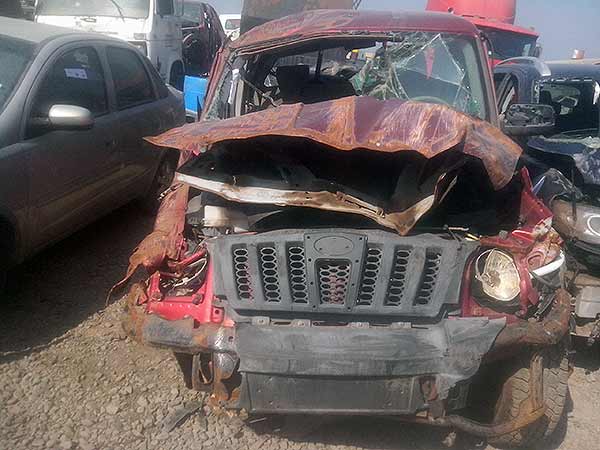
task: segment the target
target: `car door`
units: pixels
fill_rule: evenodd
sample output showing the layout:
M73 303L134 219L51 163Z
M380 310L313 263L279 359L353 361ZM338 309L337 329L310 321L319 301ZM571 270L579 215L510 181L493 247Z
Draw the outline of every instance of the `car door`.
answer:
M159 97L141 55L136 50L118 46L108 46L105 51L112 82L117 110L116 115L117 123L124 125L115 128L119 145L119 156L122 166L120 177L123 181L123 187L127 195L135 194L136 196L144 194L148 188L160 159L161 151L153 147L142 138L157 135L169 128L168 110L159 104Z
M95 45L74 44L60 49L44 66L34 85L27 102L27 121L23 146L29 152L30 188L30 218L33 248L37 249L66 235L96 218L103 213L115 179L118 175L120 162L113 130L115 125L111 118L107 93L106 77ZM92 112L95 122L91 129L80 130L58 129L38 125L47 118L51 106L60 104L74 105L86 108Z
M519 82L517 77L509 72L496 72L494 75L494 79L497 103L498 109L498 113L501 115L505 114L509 107L511 105L518 102L519 94Z

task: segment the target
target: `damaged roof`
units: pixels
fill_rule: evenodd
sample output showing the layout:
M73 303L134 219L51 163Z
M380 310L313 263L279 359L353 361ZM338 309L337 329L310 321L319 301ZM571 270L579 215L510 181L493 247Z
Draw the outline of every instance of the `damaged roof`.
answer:
M445 13L421 12L406 12L339 10L312 10L284 17L253 28L228 45L232 50L270 43L306 39L314 37L341 34L350 34L354 32L389 33L400 31L426 31L463 34L477 36L479 32L473 24L461 17Z
M503 188L512 178L522 149L497 128L484 121L476 119L443 105L401 100L380 100L370 97L348 97L340 99L312 104L292 104L223 120L205 121L189 124L146 139L156 145L199 154L212 145L224 141L249 139L264 136L288 136L308 139L341 151L364 149L381 152L415 151L429 159L443 152L456 147L464 153L481 160L495 189Z

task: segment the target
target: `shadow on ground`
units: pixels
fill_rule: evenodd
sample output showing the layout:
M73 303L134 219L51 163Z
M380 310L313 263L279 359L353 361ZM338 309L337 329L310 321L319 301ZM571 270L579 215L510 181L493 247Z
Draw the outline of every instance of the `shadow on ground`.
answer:
M294 442L318 446L322 445L347 446L369 449L374 448L381 449L408 450L417 449L438 450L450 448L454 450L472 450L485 448L486 444L480 439L460 433L452 436L450 429L407 423L393 419L381 417L339 417L323 418L323 416L270 416L272 417L250 419L247 424L259 435L263 436L266 444L273 436L283 437Z
M0 317L0 362L17 359L37 349L42 348L82 322L88 317L104 308L107 294L112 285L124 275L131 252L152 227L153 219L132 204L116 211L34 257L29 261L11 271L6 289L1 298L2 313Z

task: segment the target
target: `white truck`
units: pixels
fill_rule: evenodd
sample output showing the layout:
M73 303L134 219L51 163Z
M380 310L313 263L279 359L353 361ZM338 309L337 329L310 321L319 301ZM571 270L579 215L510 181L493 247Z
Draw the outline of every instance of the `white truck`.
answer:
M150 59L165 81L182 91L185 71L182 56L182 35L181 26L182 22L183 0L37 0L35 19L37 22L101 33L120 38L131 43Z

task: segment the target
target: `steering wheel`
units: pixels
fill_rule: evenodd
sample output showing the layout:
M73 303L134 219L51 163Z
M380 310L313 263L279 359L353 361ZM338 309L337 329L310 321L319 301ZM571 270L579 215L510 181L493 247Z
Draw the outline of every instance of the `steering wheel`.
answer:
M444 100L437 97L431 96L417 96L409 99L413 101L418 101L428 103L439 104L447 106L450 106L450 104Z

